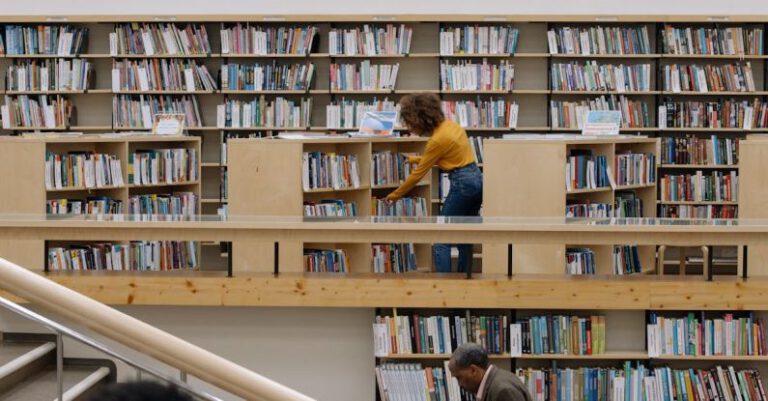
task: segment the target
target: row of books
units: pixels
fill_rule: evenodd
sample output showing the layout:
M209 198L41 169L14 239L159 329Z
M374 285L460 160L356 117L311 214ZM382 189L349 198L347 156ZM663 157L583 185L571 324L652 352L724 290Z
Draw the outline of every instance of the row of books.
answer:
M642 264L640 260L639 250L638 246L626 245L617 246L619 245L613 247L613 275L625 275L642 273Z
M687 316L678 318L661 316L651 312L647 326L648 356L671 355L710 356L717 355L731 356L740 355L767 355L768 351L765 346L765 327L762 319L755 319L751 313L741 317L729 313L717 318L708 318L704 315L698 316L689 312Z
M255 91L278 90L306 90L310 87L315 68L314 63L279 65L276 60L269 64L248 64L226 63L221 66L221 84L223 90L246 90Z
M359 65L355 64L340 64L332 63L330 66L330 88L333 90L391 90L395 88L399 68L399 64L390 65L386 64L371 64L371 60L362 60Z
M449 61L441 61L440 68L441 90L446 91L460 91L464 90L469 91L483 91L498 90L509 91L513 89L514 77L514 64L503 59L499 64L489 64L487 59L483 59L482 63L476 63L472 61L465 61L461 60L452 65Z
M571 150L565 166L566 172L566 190L591 189L601 188L609 186L609 180L607 172L607 160L605 156L592 154L591 150Z
M99 188L120 186L124 185L122 171L121 162L117 156L113 155L90 152L70 152L66 154L59 154L51 152L46 152L45 161L45 188L49 190L71 188Z
M637 100L631 100L624 96L618 96L613 95L607 96L604 95L593 99L587 99L579 101L564 101L554 100L550 101L550 119L553 128L582 128L585 118L587 112L591 110L614 111L621 111L621 126L624 128L635 128L652 127L652 122L647 102Z
M656 182L656 158L655 153L620 153L616 154L614 162L615 184L619 186L638 185L648 185Z
M412 28L403 24L396 26L389 23L384 27L365 24L362 28L358 27L350 29L344 29L334 28L329 31L328 37L329 53L333 55L396 55L409 53L413 32Z
M341 100L331 102L326 108L326 126L329 128L358 128L366 112L373 111L399 111L399 106L395 102L385 98L381 100L374 98L371 100L355 100L342 98Z
M140 128L148 129L153 127L153 116L157 114L183 114L185 127L199 127L203 126L199 105L195 96L145 95L119 95L113 97L113 126L123 128Z
M311 202L305 201L303 204L303 215L309 217L352 217L357 215L357 207L355 202L347 202L341 199L329 199L318 202Z
M394 202L389 202L383 199L373 197L372 200L372 206L371 215L376 216L386 216L397 217L401 216L410 217L423 217L427 216L427 199L420 197L403 197Z
M756 90L753 74L750 61L743 64L739 63L716 65L679 64L663 65L663 78L664 90L674 92L688 91L704 93L729 91L734 92L744 92Z
M651 91L651 64L618 65L608 64L598 64L595 60L583 62L553 63L550 69L551 90L572 91L615 91L619 92L636 91Z
M93 64L85 59L56 59L52 60L31 60L19 61L7 67L6 88L10 91L80 91L88 89L93 71Z
M691 218L714 219L729 219L738 218L738 207L733 205L660 205L659 217L666 218Z
M409 316L377 316L373 325L374 339L374 351L376 356L383 357L394 354L451 354L459 345L470 342L480 344L490 353L501 354L510 349L509 321L506 315L490 316L462 316L458 315L448 316L439 315L433 316L421 316L417 314Z
M131 195L128 199L128 213L132 215L162 215L185 216L195 217L198 213L198 207L199 197L193 192L175 192L171 194L159 194Z
M644 217L644 210L642 198L636 196L635 192L631 191L617 191L615 194L615 203L614 216L620 218L635 218Z
M85 199L50 199L46 201L46 214L122 214L126 212L132 215L162 215L193 216L198 213L198 196L192 192L176 192L172 194L157 194L131 195L128 200L128 208L124 210L122 200L112 198L108 196L90 196Z
M305 271L310 272L335 273L345 273L349 271L349 258L344 249L313 249L305 248L303 252Z
M124 213L122 200L112 198L107 196L94 196L83 199L68 199L64 198L56 199L50 199L46 201L46 214L54 214L58 215L71 214L120 214Z
M417 267L415 248L412 243L404 243L402 244L374 244L371 246L372 250L372 271L375 273L402 273L416 271Z
M371 176L371 185L377 186L396 185L405 180L412 171L412 166L408 159L408 155L400 153L394 153L390 151L376 151L372 153Z
M235 26L227 27L222 26L220 33L221 39L221 54L253 54L257 55L280 54L308 54L311 50L318 31L317 27L310 25L304 27L262 26L252 26L248 24L244 25L238 22Z
M53 55L72 55L81 53L86 46L87 42L88 28L68 25L39 25L35 26L5 25L5 32L6 46L5 51L7 55L32 55L36 54Z
M616 199L614 204L597 202L577 203L570 203L566 205L565 213L566 217L581 218L608 218L612 217L627 218L643 217L643 204L642 199L635 196L634 192L628 191L620 191L615 194Z
M224 128L270 127L294 128L309 127L312 108L312 98L303 98L299 100L290 100L280 96L269 102L264 95L250 101L243 101L231 99L226 99L225 103L217 106L217 127Z
M550 54L595 55L651 54L651 45L647 26L607 27L598 25L589 27L556 27L547 31L548 46Z
M129 183L137 185L151 185L194 182L199 179L199 156L196 149L175 148L177 149L163 149L141 150L129 154L129 168L128 177Z
M700 170L693 174L667 175L661 176L659 184L661 197L661 201L688 201L692 202L709 201L729 201L733 202L737 201L738 191L738 176L736 171L724 172L715 171L705 174Z
M596 274L596 262L594 253L591 248L566 248L565 257L565 274L574 275L592 275Z
M145 59L141 60L122 60L114 61L111 75L113 92L128 91L192 91L201 90L212 91L217 89L216 79L210 73L205 65L191 60L169 59Z
M403 400L414 401L475 401L475 394L460 388L457 379L452 377L448 365L449 361L444 361L444 367L428 367L422 368L421 364L411 363L388 363L378 365L375 369L376 380L379 391L379 400L384 401L399 401Z
M331 189L358 188L360 185L360 177L357 156L353 155L342 155L333 153L313 152L304 152L303 155L302 177L303 189L307 191L315 189Z
M461 27L441 27L440 32L440 55L452 55L459 54L463 55L484 54L512 54L516 53L520 33L518 29L508 25L489 26L469 25Z
M183 29L175 24L165 23L141 23L131 23L129 24L119 24L115 27L115 31L109 34L110 55L145 55L149 56L156 55L202 55L212 53L205 25L199 24L187 24Z
M683 137L665 137L661 138L661 152L662 164L701 165L738 165L739 138L719 137L713 134L709 139L701 138L691 135Z
M502 99L498 99L480 100L478 97L477 101L451 101L445 100L441 102L441 106L446 119L456 122L463 127L468 128L516 128L519 111L519 105L515 102L509 102Z
M680 102L664 101L659 105L658 118L659 128L738 128L747 129L768 127L768 104L756 98L751 102L747 100L738 101L734 99L702 102L698 101L686 101Z
M566 205L565 214L566 218L605 218L614 217L614 206L608 203L592 202L587 203L572 203Z
M71 245L67 248L55 247L48 249L48 270L121 270L144 271L161 271L181 269L190 269L198 267L197 243L190 241L132 241L128 244L101 243L89 245Z
M37 99L24 95L14 97L6 96L4 105L0 106L0 116L2 119L2 126L7 129L15 127L46 128L61 128L69 125L74 113L74 105L70 100L60 96L50 96L44 95L37 97Z
M735 369L731 366L725 367L719 366L709 369L675 369L668 367L657 367L650 369L641 364L632 369L630 362L625 362L624 369L610 368L530 368L517 369L517 374L525 384L534 400L547 401L576 401L599 400L622 401L668 401L673 400L696 401L765 401L764 386L758 370L752 369Z
M573 315L541 315L519 320L510 325L510 355L517 356L524 354L535 354L593 355L605 353L605 315L595 315L587 317L581 317Z
M476 163L482 164L484 160L483 141L483 137L475 136L468 137L470 146L471 146L473 153L475 157Z
M693 27L678 27L666 25L661 35L664 52L668 54L689 55L758 55L763 54L763 29L759 27L727 27L715 28Z

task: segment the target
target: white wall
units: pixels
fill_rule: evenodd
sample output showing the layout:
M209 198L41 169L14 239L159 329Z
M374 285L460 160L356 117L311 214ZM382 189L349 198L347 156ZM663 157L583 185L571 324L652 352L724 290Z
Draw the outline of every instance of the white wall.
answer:
M134 0L126 2L98 0L42 0L30 1L2 0L2 13L6 15L105 15L126 14L139 15L208 14L258 14L389 14L584 14L599 14L682 15L686 14L711 15L768 15L768 2L761 0L749 0L733 2L718 0L643 0L485 0L469 2L462 0L398 0L376 1L354 0L226 0L222 1L200 0Z
M320 401L363 401L375 399L374 364L371 325L373 314L371 309L273 308L230 307L151 307L130 306L117 308L124 312L274 380L304 393ZM0 309L0 331L44 332L43 328ZM65 357L102 357L68 340L65 344ZM134 370L119 365L120 381L135 378ZM154 362L155 367L174 375L179 374ZM236 398L208 389L213 393L228 400ZM147 358L131 354L140 361L151 362ZM118 346L119 350L129 352Z

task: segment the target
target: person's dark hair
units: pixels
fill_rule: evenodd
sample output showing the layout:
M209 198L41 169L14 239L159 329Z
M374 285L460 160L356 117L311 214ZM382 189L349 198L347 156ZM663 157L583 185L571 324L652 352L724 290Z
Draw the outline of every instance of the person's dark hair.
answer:
M418 93L404 96L400 101L400 115L407 128L421 135L431 134L445 119L441 106L440 98L436 94L430 93Z
M194 401L191 396L182 392L174 386L168 386L154 382L145 381L141 382L116 383L105 387L93 394L89 401Z
M489 360L487 352L480 345L473 343L465 343L458 347L453 353L452 358L456 367L462 369L467 368L472 365L475 365L483 369L487 369L489 365Z

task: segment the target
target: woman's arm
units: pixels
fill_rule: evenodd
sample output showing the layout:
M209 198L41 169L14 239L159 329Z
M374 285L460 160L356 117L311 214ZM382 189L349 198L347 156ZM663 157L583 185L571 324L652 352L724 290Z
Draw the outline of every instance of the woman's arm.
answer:
M386 199L390 201L395 201L402 197L410 191L431 169L432 167L439 159L443 151L436 141L428 141L424 154L421 156L417 156L419 164L411 173L403 183L394 191L389 194ZM409 156L409 161L412 159Z

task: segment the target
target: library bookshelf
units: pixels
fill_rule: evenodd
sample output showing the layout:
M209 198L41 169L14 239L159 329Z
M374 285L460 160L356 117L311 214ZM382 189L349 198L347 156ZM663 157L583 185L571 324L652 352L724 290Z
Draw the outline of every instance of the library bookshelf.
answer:
M566 217L566 205L573 203L602 203L612 205L616 203L617 193L631 191L635 197L642 200L643 217L656 217L656 182L633 186L608 186L590 189L566 189L566 166L570 152L574 150L587 150L598 156L605 157L607 165L616 173L614 166L616 155L624 153L643 154L657 154L658 139L635 137L581 139L577 137L559 139L542 137L538 139L520 137L507 139L491 139L485 141L484 186L484 217ZM512 264L515 273L561 274L564 270L566 246L588 246L589 244L575 242L570 244L556 245L527 245L515 246L512 256ZM507 248L494 244L483 244L485 273L505 274L507 266ZM593 246L597 274L611 274L613 253L612 246ZM656 251L654 246L640 246L638 250L643 271L652 271L655 267Z
M105 197L121 202L126 211L129 198L134 195L167 194L175 192L190 192L196 196L196 210L200 210L200 194L201 186L199 161L197 169L197 179L157 184L135 184L128 179L136 169L131 164L131 154L138 151L160 149L192 149L200 156L200 138L184 136L176 137L166 137L142 135L117 137L86 136L71 138L46 138L0 137L0 157L2 165L3 182L8 183L10 189L0 194L0 212L5 213L27 213L31 214L46 213L46 201L58 199L76 199L85 201L88 197ZM81 152L113 155L120 161L123 184L92 187L75 187L71 186L59 188L46 186L46 154L66 155L72 152ZM47 247L52 246L67 246L67 241L48 242L44 240L24 241L24 246L2 243L3 252L10 260L33 269L42 271L47 264Z
M325 199L340 199L347 203L355 202L358 216L371 216L373 198L384 198L400 184L372 185L372 160L374 152L409 153L423 153L427 138L381 138L359 139L341 138L337 139L297 140L265 139L232 139L228 141L229 165L239 167L230 169L230 211L232 215L253 215L302 217L304 213L303 206L305 202L319 202ZM359 186L339 189L327 188L306 190L302 186L303 163L302 159L305 152L321 152L326 154L351 155L356 156L360 180ZM371 244L297 243L279 244L279 262L293 273L304 265L301 258L302 248L343 249L350 258L350 272L371 272ZM233 243L233 268L238 271L271 271L276 252L272 244L250 244L239 241ZM427 213L430 214L431 184L429 173L407 196L425 199ZM428 245L414 243L418 270L431 270L431 251Z

